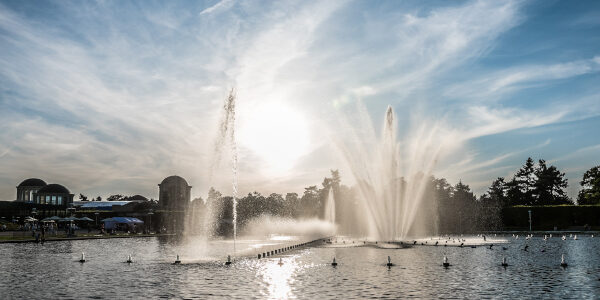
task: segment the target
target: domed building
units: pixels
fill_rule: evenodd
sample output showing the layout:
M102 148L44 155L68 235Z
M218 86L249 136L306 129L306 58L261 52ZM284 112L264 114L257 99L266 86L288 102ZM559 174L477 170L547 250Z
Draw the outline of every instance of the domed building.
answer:
M47 185L43 180L36 178L29 178L20 183L17 187L17 196L16 201L23 202L34 202L34 194L38 192L39 190Z
M37 193L34 193L34 202L38 204L44 204L64 206L70 206L73 202L74 194L71 194L69 190L65 187L59 184L48 184L37 191Z
M159 184L159 204L162 209L174 211L183 211L187 209L191 199L191 188L185 179L179 176L174 175L166 178Z

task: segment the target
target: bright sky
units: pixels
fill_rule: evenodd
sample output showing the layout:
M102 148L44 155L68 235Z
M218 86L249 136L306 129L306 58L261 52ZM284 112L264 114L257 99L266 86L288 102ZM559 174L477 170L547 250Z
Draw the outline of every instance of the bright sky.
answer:
M600 161L600 1L236 1L55 1L0 1L0 199L14 200L16 184L31 176L66 185L73 193L104 197L116 193L157 197L157 184L166 176L177 174L187 179L195 196L205 196L211 184L230 194L227 165L214 179L207 176L222 103L233 86L238 94L237 129L240 157L240 192L301 192L305 186L319 184L332 168L340 168L347 183L352 181L332 149L331 139L343 139L337 119L362 101L378 129L389 103L398 114L399 139L409 135L413 124L442 119L444 126L461 137L460 144L435 168L435 175L448 178L453 184L461 179L481 194L495 177L512 175L529 156L546 159L568 175L570 196L576 195L583 172Z

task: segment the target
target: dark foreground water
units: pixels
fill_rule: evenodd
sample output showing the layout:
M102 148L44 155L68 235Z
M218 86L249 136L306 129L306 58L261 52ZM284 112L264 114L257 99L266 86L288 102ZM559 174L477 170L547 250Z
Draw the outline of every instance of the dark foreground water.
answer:
M600 238L581 237L577 240L563 241L556 237L545 242L539 236L529 240L510 240L508 244L494 246L492 250L487 247L470 248L422 246L405 249L383 249L371 247L348 247L344 248L316 247L295 250L267 259L245 258L227 267L214 257L224 257L232 244L226 242L198 243L191 246L182 246L155 238L92 240L47 243L43 245L31 244L0 244L0 299L56 299L195 298L291 298L314 299L390 298L508 298L536 298L589 299L600 298ZM183 265L172 265L175 252L182 253ZM562 253L570 265L566 269L559 266ZM445 254L453 266L446 269L441 266ZM509 267L503 269L500 265L503 256L508 258ZM135 260L133 264L123 263L131 252ZM86 252L87 263L77 262L82 252ZM339 264L335 269L329 264L335 255ZM390 255L395 266L389 269L385 266Z

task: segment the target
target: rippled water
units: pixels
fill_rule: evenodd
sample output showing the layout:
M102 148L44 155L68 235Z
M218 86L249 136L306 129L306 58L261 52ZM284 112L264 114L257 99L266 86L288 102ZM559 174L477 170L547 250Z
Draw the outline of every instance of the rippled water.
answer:
M371 247L355 247L335 248L324 246L294 250L268 259L244 258L229 266L222 264L230 245L226 240L187 246L154 238L93 240L49 242L44 245L32 244L0 244L0 298L69 298L73 299L92 298L205 298L214 297L247 299L256 298L350 299L355 298L524 298L563 298L583 299L600 297L600 239L587 237L564 241L554 237L546 242L538 237L529 240L511 240L509 244L494 246L492 250L485 247L469 248L420 246L404 249L383 249ZM569 265L566 269L559 266L560 257L563 252ZM176 253L181 254L182 265L171 265ZM452 265L446 269L440 265L445 254ZM396 265L388 269L385 265L388 254ZM77 263L82 251L86 253L87 263ZM505 255L510 267L504 268L499 264ZM135 262L131 264L124 263L128 254L132 254ZM335 255L339 265L334 268L329 264ZM257 241L245 241L248 248L261 243ZM525 245L529 245L529 251L523 251Z

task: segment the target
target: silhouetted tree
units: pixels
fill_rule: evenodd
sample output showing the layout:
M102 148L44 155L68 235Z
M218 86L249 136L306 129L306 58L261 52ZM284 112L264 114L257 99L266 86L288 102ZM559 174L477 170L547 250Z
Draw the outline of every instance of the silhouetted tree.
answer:
M532 205L534 197L533 198L534 186L536 181L535 172L535 164L532 158L530 156L526 161L524 165L518 170L514 177L512 182L509 185L509 189L514 189L509 192L513 198L512 197L511 201L513 205Z
M595 166L584 173L581 183L582 189L578 195L578 205L585 205L600 204L600 166Z
M125 197L125 196L118 194L114 194L116 195L112 195L107 198L107 201L120 201L124 199Z
M454 187L454 192L452 196L452 202L455 206L455 212L457 212L454 217L458 216L458 228L459 232L465 232L470 231L476 229L476 215L475 204L476 199L469 186L459 181Z
M80 201L88 201L88 197L80 193L79 196Z
M533 203L537 205L547 205L568 204L572 204L565 191L568 184L567 179L564 178L565 174L560 172L555 166L547 167L545 160L540 159L538 165L535 169L536 180L534 185L533 194Z

